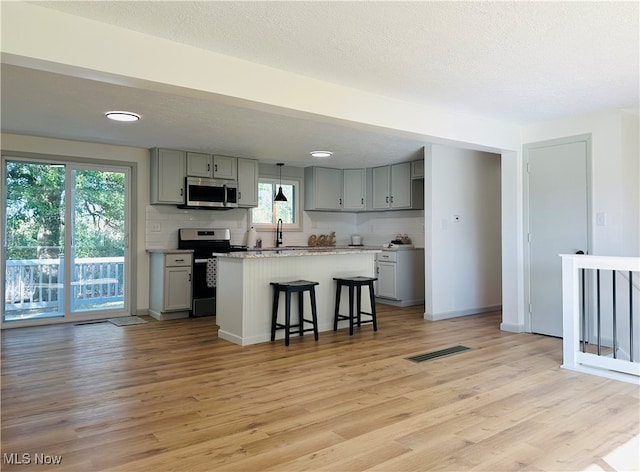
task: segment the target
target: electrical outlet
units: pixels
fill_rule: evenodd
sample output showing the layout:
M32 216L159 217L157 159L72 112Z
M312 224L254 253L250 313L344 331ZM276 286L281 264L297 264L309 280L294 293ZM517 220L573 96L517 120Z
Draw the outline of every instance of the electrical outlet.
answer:
M151 226L151 232L161 232L161 224L159 223L152 223Z

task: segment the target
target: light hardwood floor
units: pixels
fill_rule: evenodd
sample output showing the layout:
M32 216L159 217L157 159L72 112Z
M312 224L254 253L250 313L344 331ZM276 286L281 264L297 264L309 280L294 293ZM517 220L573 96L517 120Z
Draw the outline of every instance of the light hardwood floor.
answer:
M379 304L379 330L376 334L368 324L349 337L347 330L321 334L317 344L311 335L294 336L288 349L282 341L241 347L217 338L214 318L155 322L119 328L111 324L64 325L4 330L2 336L1 434L3 470L128 471L274 471L323 470L332 471L529 470L614 470L609 454L627 441L638 442L640 397L637 386L560 369L561 340L548 337L499 331L500 313L433 322L422 320L423 306L400 309ZM419 364L404 358L461 344L472 350ZM16 458L35 460L36 454L61 455L61 466L16 464Z

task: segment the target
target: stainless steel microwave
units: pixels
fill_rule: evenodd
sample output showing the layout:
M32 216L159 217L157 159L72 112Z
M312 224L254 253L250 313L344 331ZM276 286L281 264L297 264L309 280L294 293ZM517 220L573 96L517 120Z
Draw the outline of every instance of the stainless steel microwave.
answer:
M194 177L186 177L185 181L185 201L184 208L223 209L238 208L237 193L237 183L233 181L217 179Z

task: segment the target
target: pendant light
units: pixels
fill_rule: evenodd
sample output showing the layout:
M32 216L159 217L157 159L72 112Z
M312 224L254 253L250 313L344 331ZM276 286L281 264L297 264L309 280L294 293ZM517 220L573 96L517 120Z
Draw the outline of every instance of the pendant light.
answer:
M282 187L282 167L285 163L277 163L277 167L278 165L280 169L280 184L278 192L274 199L274 202L287 202L287 199L283 192Z

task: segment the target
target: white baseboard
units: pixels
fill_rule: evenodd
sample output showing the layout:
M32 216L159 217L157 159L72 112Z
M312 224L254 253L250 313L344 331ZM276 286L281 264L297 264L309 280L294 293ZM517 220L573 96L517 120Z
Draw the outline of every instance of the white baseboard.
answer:
M438 313L433 314L427 313L424 314L424 320L435 321L459 317L473 315L490 312L499 311L502 309L502 305L495 305L495 306L472 308L463 310L459 310L450 312Z
M402 307L406 307L419 305L424 304L424 299L401 300L396 300L379 297L376 297L376 303L379 303L393 306Z
M501 323L500 326L500 330L503 331L511 332L516 333L521 333L525 332L525 328L524 325L516 324L505 323Z

